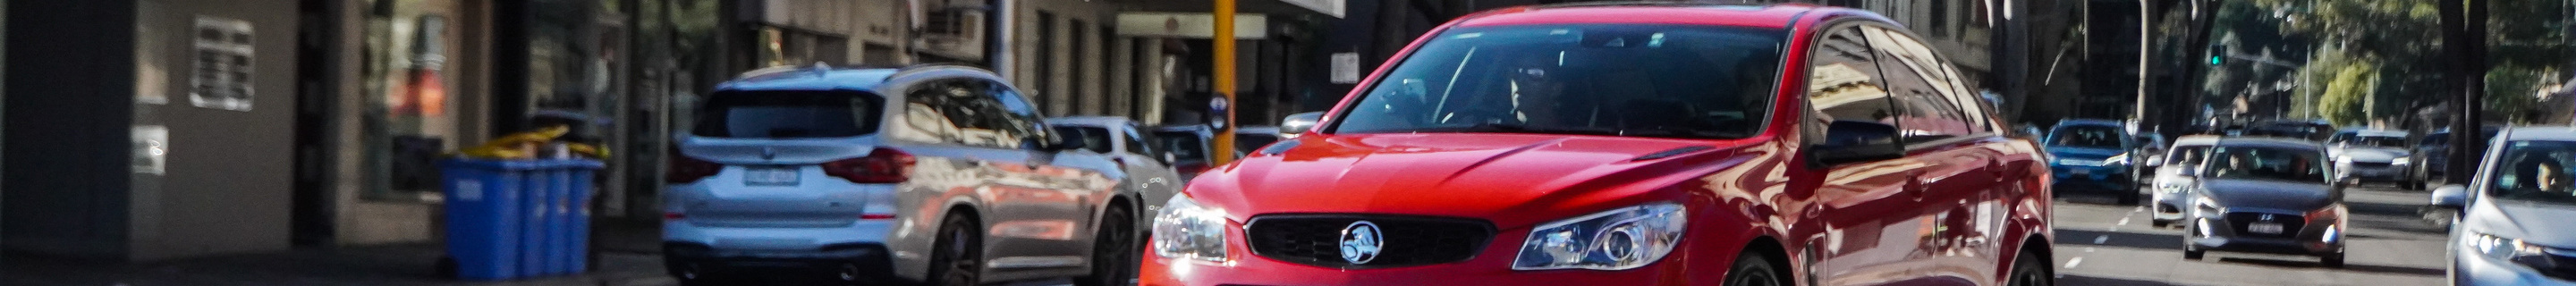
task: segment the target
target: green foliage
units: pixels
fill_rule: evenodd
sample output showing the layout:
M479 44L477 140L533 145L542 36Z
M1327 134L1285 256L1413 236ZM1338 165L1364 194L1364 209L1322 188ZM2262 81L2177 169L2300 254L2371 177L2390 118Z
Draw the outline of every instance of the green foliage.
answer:
M2378 74L2368 65L2345 65L2332 73L2331 80L2325 84L2324 92L2317 107L2320 116L2340 125L2349 125L2366 122L2372 114L2367 110L2371 107L2369 102Z

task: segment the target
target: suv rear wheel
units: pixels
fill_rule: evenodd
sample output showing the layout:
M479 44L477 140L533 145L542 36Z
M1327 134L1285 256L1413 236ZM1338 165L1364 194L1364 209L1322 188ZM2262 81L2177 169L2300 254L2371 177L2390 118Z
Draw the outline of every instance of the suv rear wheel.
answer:
M2042 261L2040 257L2029 251L2024 251L2016 258L2016 262L2011 270L2007 284L2011 286L2048 286L2055 285L2053 277L2048 273L2048 263Z
M931 262L932 269L928 279L931 285L956 286L972 286L981 284L980 273L982 269L980 263L983 259L983 249L980 236L976 230L982 229L973 219L962 215L951 215L940 229L940 238L935 244L934 256Z
M1075 279L1075 285L1084 286L1099 286L1130 285L1136 275L1137 264L1141 262L1139 255L1142 250L1139 246L1133 226L1134 222L1130 213L1125 207L1112 207L1103 218L1099 233L1095 239L1095 245L1091 275Z

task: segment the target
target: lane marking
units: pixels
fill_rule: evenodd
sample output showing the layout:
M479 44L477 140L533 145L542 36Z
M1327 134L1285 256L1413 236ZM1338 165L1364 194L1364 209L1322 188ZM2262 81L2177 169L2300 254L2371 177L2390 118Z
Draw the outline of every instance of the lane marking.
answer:
M2131 218L2127 217L2123 217L2115 224L2120 225L2126 225L2130 223L2131 222Z
M2092 247L2086 247L2082 249L2084 250L2083 251L2088 253L2095 252L2096 249Z
M2064 266L2065 269L2073 269L2077 267L2083 261L2084 257L2076 257L2069 260Z
M2132 212L2133 213L2143 212L2144 208L2142 205L2137 207L2133 207Z
M2102 235L2098 237L2094 240L2094 244L2103 244L2107 241L2108 237L2107 235Z

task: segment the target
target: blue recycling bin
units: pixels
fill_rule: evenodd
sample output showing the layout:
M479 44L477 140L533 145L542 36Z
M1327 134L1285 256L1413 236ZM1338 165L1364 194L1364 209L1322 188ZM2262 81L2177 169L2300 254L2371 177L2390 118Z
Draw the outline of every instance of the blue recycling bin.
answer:
M596 195L596 190L593 186L596 171L605 167L601 162L595 161L567 161L567 167L561 169L566 176L564 181L567 207L564 217L564 225L559 236L565 238L564 256L561 256L564 273L573 274L585 273L589 270L591 214L589 207Z
M583 159L544 160L505 160L449 159L441 162L447 193L448 246L450 267L458 278L466 280L495 280L577 273L586 271L588 219L587 208L591 184L597 170L604 166L603 162Z
M538 164L532 161L513 161L451 159L440 162L444 185L447 259L440 262L460 280L498 280L523 277L522 259L523 243L520 239L526 232L523 206L527 190L523 188L529 170L537 169Z

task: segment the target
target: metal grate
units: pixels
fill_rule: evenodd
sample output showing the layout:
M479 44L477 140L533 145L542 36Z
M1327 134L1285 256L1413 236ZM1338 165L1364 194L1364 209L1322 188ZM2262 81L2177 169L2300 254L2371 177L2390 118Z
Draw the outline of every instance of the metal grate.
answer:
M1256 255L1287 262L1344 269L1396 267L1448 263L1471 259L1491 241L1495 231L1490 223L1481 220L1419 217L1346 215L1283 215L1258 217L1251 220L1246 231L1252 252ZM1344 229L1360 220L1366 220L1378 226L1383 236L1382 252L1365 264L1353 264L1341 257L1340 239Z

